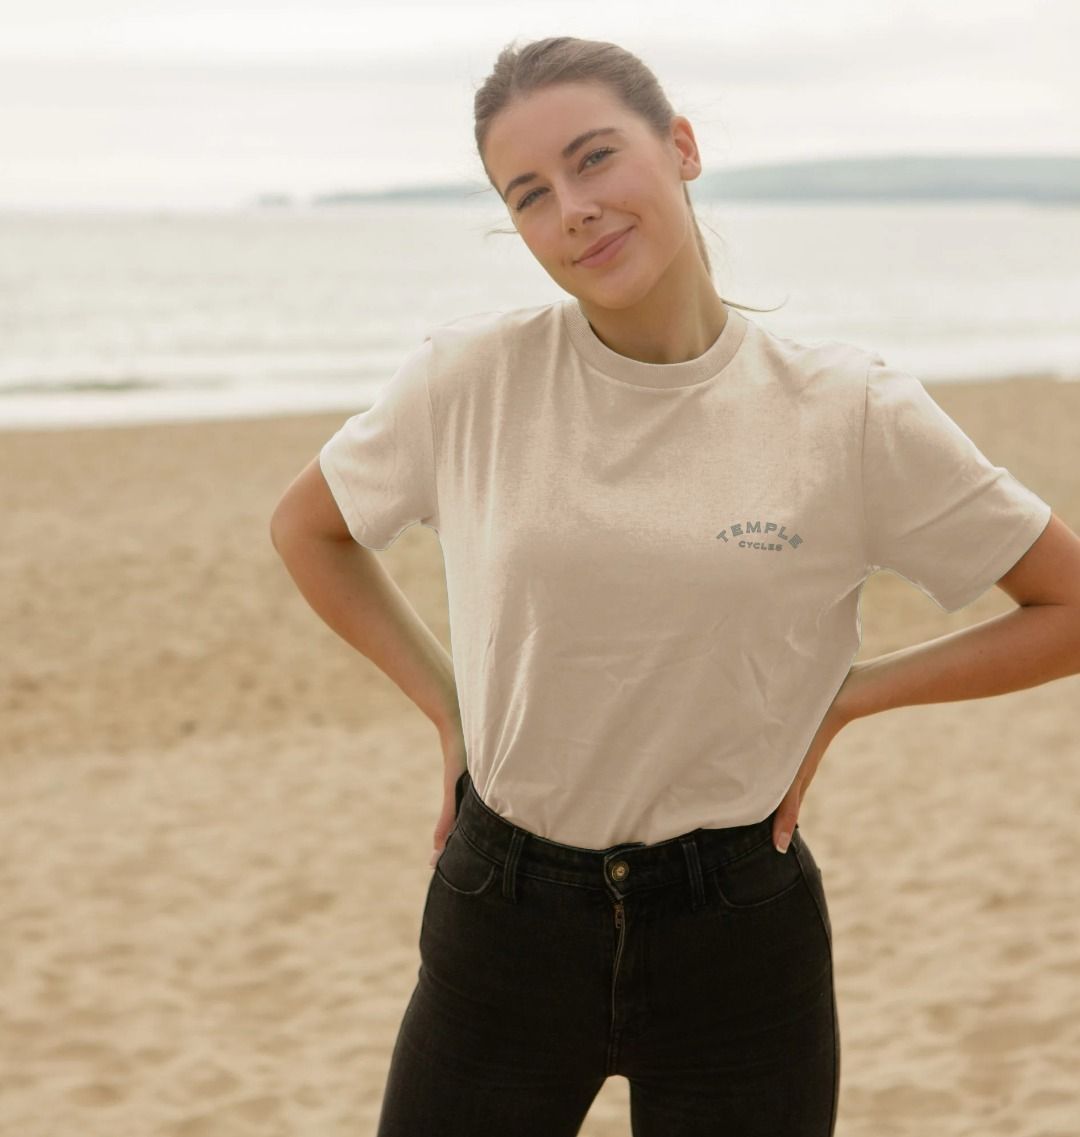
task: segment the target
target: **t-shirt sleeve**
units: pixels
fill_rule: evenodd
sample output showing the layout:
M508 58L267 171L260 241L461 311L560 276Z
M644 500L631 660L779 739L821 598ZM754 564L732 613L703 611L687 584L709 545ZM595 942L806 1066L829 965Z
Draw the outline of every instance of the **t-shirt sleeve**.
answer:
M393 377L384 384L370 408L349 418L339 430L323 444L319 454L320 468L355 542L378 551L386 548L409 526L418 521L438 531L438 517L433 427L428 388L428 373L433 345L429 336L407 356Z
M951 417L934 401L919 379L873 355L867 369L862 469L865 541L868 569L891 568L927 593L944 611L953 612L972 602L1009 571L1040 535L1050 520L1051 506L1015 478L1005 467L993 465Z

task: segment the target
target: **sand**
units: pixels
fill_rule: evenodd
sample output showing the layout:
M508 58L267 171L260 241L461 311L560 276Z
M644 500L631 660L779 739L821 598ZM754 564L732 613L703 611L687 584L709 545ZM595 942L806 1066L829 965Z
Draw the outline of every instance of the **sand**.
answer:
M441 756L433 726L385 676L326 627L302 599L269 541L268 518L284 487L347 416L337 413L221 422L0 433L3 537L0 876L0 1133L5 1137L354 1137L373 1133L391 1048L419 966L418 932L441 793ZM1075 1137L1080 1131L1080 790L1076 677L976 701L900 708L850 724L833 742L803 805L799 824L823 871L832 919L843 1052L838 1137ZM1043 496L1072 528L1080 530L1080 384L1036 378L928 388L987 454ZM985 619L1012 606L997 588L951 617L901 577L878 572L863 589L863 659ZM385 554L385 564L445 645L449 645L441 555L434 533L415 525ZM628 1082L609 1078L580 1132L586 1137L628 1135Z

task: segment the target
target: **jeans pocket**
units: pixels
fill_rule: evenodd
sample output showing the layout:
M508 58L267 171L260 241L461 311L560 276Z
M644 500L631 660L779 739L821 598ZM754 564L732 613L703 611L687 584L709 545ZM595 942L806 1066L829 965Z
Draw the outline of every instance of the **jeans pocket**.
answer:
M797 843L801 845L801 834L796 826L787 854L778 852L769 836L755 847L731 860L718 866L713 870L715 885L722 901L729 907L735 909L752 909L774 902L796 888L804 879L804 870L796 852Z
M480 896L489 889L495 879L497 866L471 845L455 824L448 835L441 853L436 862L434 875L452 891L461 895Z

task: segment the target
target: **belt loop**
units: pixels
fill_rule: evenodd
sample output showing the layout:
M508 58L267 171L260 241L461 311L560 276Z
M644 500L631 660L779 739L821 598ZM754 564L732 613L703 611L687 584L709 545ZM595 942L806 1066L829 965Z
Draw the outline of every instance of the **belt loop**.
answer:
M503 895L512 901L516 902L516 869L521 850L526 835L519 827L514 827L511 833L509 849L504 866L502 889Z
M691 908L692 912L705 904L705 899L701 866L698 847L693 833L680 836L680 841L687 864L692 896Z

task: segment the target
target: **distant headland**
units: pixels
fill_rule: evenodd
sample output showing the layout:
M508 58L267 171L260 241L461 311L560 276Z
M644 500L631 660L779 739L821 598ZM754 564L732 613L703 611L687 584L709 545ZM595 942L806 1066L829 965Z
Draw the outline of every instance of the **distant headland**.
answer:
M879 157L839 158L759 164L705 173L691 185L694 200L796 201L862 200L875 201L1007 200L1041 204L1080 203L1080 154L1012 155L954 155L903 154ZM340 190L301 198L285 193L263 193L251 203L259 208L324 207L379 202L447 202L488 197L497 200L494 190L484 181L395 187L381 190Z

